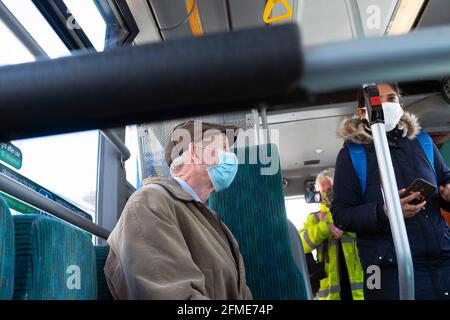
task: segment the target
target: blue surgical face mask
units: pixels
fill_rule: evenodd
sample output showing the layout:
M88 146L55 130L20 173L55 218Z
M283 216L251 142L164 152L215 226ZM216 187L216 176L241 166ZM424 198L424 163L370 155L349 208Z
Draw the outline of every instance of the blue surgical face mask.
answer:
M215 191L221 191L229 187L233 181L237 173L238 169L238 159L236 154L218 149L218 164L213 166L207 167L207 171Z

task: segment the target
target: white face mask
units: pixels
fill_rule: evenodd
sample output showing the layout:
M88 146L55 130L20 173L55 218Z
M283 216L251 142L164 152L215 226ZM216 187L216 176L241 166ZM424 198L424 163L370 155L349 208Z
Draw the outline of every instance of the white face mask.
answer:
M384 115L385 127L386 132L390 132L391 131L396 127L404 113L404 112L401 106L398 102L394 103L395 102L383 102L382 105Z

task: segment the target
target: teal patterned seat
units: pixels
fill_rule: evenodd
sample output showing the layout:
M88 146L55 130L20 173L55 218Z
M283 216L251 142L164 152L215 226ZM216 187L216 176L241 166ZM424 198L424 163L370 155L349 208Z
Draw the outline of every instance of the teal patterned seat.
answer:
M266 175L261 175L261 169L271 165L262 165L270 156L279 169L279 158L277 149L275 145L250 146L242 150L237 150L240 162L238 173L231 186L226 190L213 194L209 201L210 207L218 213L223 221L229 228L237 239L245 263L247 282L252 292L254 299L263 300L282 300L286 299L303 300L307 298L303 277L297 267L292 254L282 184L281 169L272 174ZM256 164L249 163L249 155L259 155L259 151L263 151L264 159L259 156ZM240 154L245 152L245 160L243 164Z
M107 245L94 246L95 250L96 257L97 279L97 300L111 300L113 299L108 287L104 271L104 267L109 253L109 246Z
M445 143L444 143L440 149L441 154L445 163L450 167L450 140L449 140Z
M14 227L13 220L8 207L0 197L0 300L8 300L12 299L14 284L14 247L15 249L14 240Z
M33 215L16 215L14 219L16 248L15 265L15 276L14 299L27 300L93 300L97 299L96 263L94 247L89 236L85 232L49 216Z

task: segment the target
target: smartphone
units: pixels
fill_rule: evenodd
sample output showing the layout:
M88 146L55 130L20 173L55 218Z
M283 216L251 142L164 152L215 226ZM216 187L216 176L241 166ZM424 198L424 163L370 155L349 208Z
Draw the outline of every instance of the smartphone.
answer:
M418 178L407 188L404 194L403 198L415 192L420 192L419 198L417 198L411 201L410 204L416 205L421 203L431 196L436 189L436 186L423 179L419 178Z

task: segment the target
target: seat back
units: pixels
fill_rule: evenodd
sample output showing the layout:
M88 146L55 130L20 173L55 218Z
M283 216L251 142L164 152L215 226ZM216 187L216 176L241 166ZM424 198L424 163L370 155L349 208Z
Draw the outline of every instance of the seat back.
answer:
M261 146L253 146L237 150L240 162L238 173L231 186L224 191L215 193L210 197L209 204L212 209L216 211L238 241L245 264L247 282L255 299L275 300L280 299L307 299L303 277L295 263L291 249L282 183L281 171L277 170L275 174L267 175L261 175L261 169L268 167L263 160L272 159L279 166L279 157L276 145L263 145ZM249 162L256 153L258 158L255 165ZM240 157L245 154L245 162ZM265 154L264 159L260 157Z
M52 217L31 214L33 215L20 215L14 216L15 236L16 246L14 299L37 300L97 300L96 262L94 249L90 237L84 232Z
M307 262L300 236L298 230L292 222L288 220L288 224L289 232L291 243L293 257L296 264L300 271L303 276L304 284L305 282L307 296L308 300L312 300L314 297L312 291Z
M450 140L449 140L445 143L444 143L440 149L441 154L445 163L450 167Z
M14 286L14 251L15 247L14 238L14 223L8 207L4 201L0 197L0 300L8 300L12 299Z
M97 300L111 300L113 299L108 286L107 283L104 271L104 267L109 253L109 245L99 245L94 247L95 251L96 258L97 280Z

